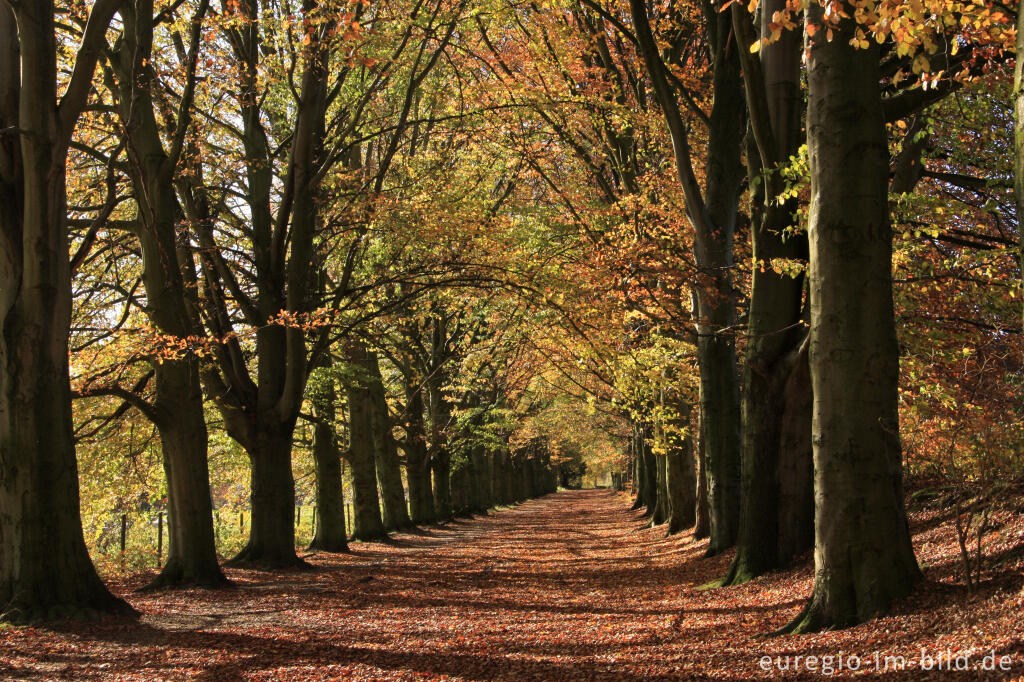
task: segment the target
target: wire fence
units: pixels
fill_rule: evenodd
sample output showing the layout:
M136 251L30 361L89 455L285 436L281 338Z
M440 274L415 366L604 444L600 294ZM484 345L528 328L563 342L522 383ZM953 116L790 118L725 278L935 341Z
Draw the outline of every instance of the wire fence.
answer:
M102 515L88 524L86 533L92 555L101 572L105 574L122 574L134 571L157 568L163 565L169 546L170 522L166 510L150 511L135 511ZM222 559L230 558L244 547L251 529L251 511L247 508L223 507L213 510L213 521L217 551ZM315 535L318 522L315 505L302 503L295 508L296 548L306 547ZM346 502L344 509L346 528L352 529L352 505Z

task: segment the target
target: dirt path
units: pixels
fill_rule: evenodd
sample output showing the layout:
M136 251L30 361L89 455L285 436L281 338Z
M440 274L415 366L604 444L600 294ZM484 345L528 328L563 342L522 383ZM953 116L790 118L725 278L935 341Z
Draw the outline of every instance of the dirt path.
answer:
M8 628L0 631L0 678L47 679L435 679L444 677L491 680L636 679L743 679L778 676L778 671L761 669L761 657L860 652L867 670L873 651L911 654L946 646L939 635L979 626L943 617L936 595L925 593L901 615L843 632L809 637L756 640L752 636L778 626L794 615L810 587L808 567L775 574L750 585L709 592L695 588L723 573L730 557L700 558L706 545L683 535L665 540L662 529L648 529L638 513L626 510L627 500L606 490L559 493L487 516L400 535L388 544L357 544L348 556L311 555L318 571L279 573L231 570L237 589L213 592L191 591L127 596L143 614L141 620L64 627L56 631ZM982 623L995 634L1021 612L1011 610ZM1012 653L1019 675L1021 640L998 643L999 650Z

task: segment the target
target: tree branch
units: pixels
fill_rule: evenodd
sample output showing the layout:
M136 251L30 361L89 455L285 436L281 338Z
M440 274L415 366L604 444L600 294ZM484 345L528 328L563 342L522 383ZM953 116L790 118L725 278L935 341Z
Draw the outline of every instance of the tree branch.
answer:
M74 126L86 103L91 86L94 72L105 38L106 31L114 15L119 8L122 0L97 0L89 16L67 89L58 106L58 114L61 124L61 134L65 143L70 142Z

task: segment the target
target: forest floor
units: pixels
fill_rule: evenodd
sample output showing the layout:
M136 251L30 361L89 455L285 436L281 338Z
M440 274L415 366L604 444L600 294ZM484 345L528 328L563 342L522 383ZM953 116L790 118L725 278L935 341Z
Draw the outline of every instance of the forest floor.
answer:
M792 619L808 595L812 578L809 563L738 587L704 590L698 588L725 573L731 555L703 558L706 541L694 542L689 534L664 538L664 527L651 529L638 512L628 510L628 497L605 490L562 492L487 515L397 535L388 543L355 543L351 555L308 555L316 571L270 573L229 568L234 590L134 592L150 576L140 575L111 586L142 614L137 621L113 619L96 623L68 623L47 628L0 628L0 679L228 680L399 679L563 680L815 678L831 671L846 676L858 661L856 674L874 675L887 669L896 679L948 678L958 665L969 666L956 679L1008 678L1024 675L1024 525L1020 508L1010 509L987 547L993 571L972 595L950 583L959 573L955 533L942 508L914 512L915 544L928 581L914 596L896 606L895 614L848 630L815 635L757 638Z

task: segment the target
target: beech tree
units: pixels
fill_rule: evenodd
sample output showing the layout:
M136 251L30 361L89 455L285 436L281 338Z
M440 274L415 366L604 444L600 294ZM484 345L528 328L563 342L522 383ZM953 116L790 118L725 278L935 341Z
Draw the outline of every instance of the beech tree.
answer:
M1016 204L1018 223L1019 252L1018 256L1022 273L1022 282L1024 282L1024 230L1019 227L1021 217L1024 213L1024 63L1018 55L1024 54L1024 10L1018 8L1016 20L1016 56L1013 84L1014 101L1013 106L1015 127L1014 138L1015 162L1014 172ZM1022 304L1022 320L1024 320L1024 304Z
M337 413L335 382L332 362L314 374L310 382L310 402L313 409L314 429L313 455L315 470L315 500L318 523L316 533L309 548L327 552L348 552L341 463L342 459L335 426ZM329 354L324 360L330 360Z
M394 423L387 400L387 395L377 353L368 350L365 367L371 402L371 416L374 441L375 467L381 495L382 518L385 528L389 530L401 530L411 525L395 438L393 432Z
M742 495L737 554L722 584L739 584L786 563L813 545L813 501L811 435L811 389L807 356L806 310L803 300L808 241L795 221L798 204L795 195L781 201L785 188L784 169L802 145L801 122L803 107L800 79L802 33L795 29L783 30L776 39L772 37L776 13L787 9L784 1L766 0L756 16L761 20L757 33L744 6L734 3L731 9L734 30L739 39L749 120L747 170L751 191L752 251L751 293L747 318L747 343L743 360L742 435ZM756 55L748 48L759 44L755 35L766 36Z
M296 67L301 62L301 83L295 93L295 120L289 137L287 166L283 174L284 196L276 203L273 198L276 157L266 130L263 86L260 80L263 59L260 2L253 1L229 4L224 30L234 56L237 78L236 100L242 125L236 132L244 149L246 222L252 224L242 230L252 254L252 280L243 286L210 225L198 222L209 331L226 342L217 346L217 372L210 368L204 373L204 383L223 415L227 432L246 450L252 465L252 527L248 544L235 560L277 566L304 564L295 554L294 485L291 464L292 440L309 374L316 361L311 362L310 333L304 316L314 309L318 291L317 263L322 261L318 238L321 219L318 203L324 159L329 69L334 25L330 7L307 1L302 9L309 22L301 48L290 54ZM251 373L241 343L234 333L236 305L246 323L256 328L255 377Z
M109 592L94 570L83 538L79 507L79 486L73 434L68 359L68 345L71 296L65 179L67 154L76 122L87 102L103 36L119 5L116 1L98 1L84 23L71 77L62 96L58 97L57 36L54 2L5 2L0 7L0 210L0 297L4 332L0 341L0 615L5 620L24 621L98 612L132 612L132 608Z
M733 246L743 168L741 164L742 123L744 106L738 51L731 48L732 25L728 13L720 12L711 2L705 5L703 19L707 33L712 73L712 108L707 120L708 138L704 188L695 176L689 128L676 86L671 79L653 32L646 4L641 0L630 0L630 10L640 51L655 94L671 136L677 176L685 198L685 210L694 230L694 254L699 280L696 289L700 375L701 434L707 465L700 473L707 478L710 526L709 556L721 552L735 544L739 524L740 494L740 417L735 345L731 329L735 320L731 268L733 264Z
M128 224L141 249L146 297L145 309L155 328L165 336L154 350L155 399L151 403L131 392L116 391L147 415L159 429L168 486L169 538L167 561L152 587L183 583L195 583L213 587L227 583L217 562L207 459L208 441L200 379L200 359L193 348L203 332L194 286L196 266L188 245L188 232L179 234L178 225L183 216L201 219L193 197L188 211L184 212L172 187L181 183L179 165L188 143L196 85L196 65L201 47L203 22L209 3L201 2L191 18L187 49L180 35L174 35L179 45L184 85L174 120L169 142L165 145L158 120L159 84L154 75L154 30L167 14L156 12L152 0L122 3L123 28L108 53L107 82L113 95L121 127L137 214Z
M409 490L410 516L412 521L419 524L432 522L437 520L430 470L430 460L424 416L425 406L423 384L414 368L409 367L403 371L406 389L406 399L404 427L405 435L401 442L406 458L406 467Z
M352 365L353 373L346 381L346 386L349 421L349 442L347 457L351 465L353 498L353 538L361 540L372 540L386 537L377 488L376 451L373 397L368 367L370 355L364 343L356 338L347 342L345 351L346 359Z
M921 577L912 548L902 486L902 464L897 405L898 357L892 298L892 251L887 192L889 159L882 102L877 44L869 40L864 47L854 46L855 24L851 18L826 18L822 6L812 2L805 20L809 37L807 123L811 186L809 222L810 264L810 372L814 395L812 430L815 496L815 584L810 602L785 630L797 632L844 626L871 618L888 609L892 601L908 594Z

